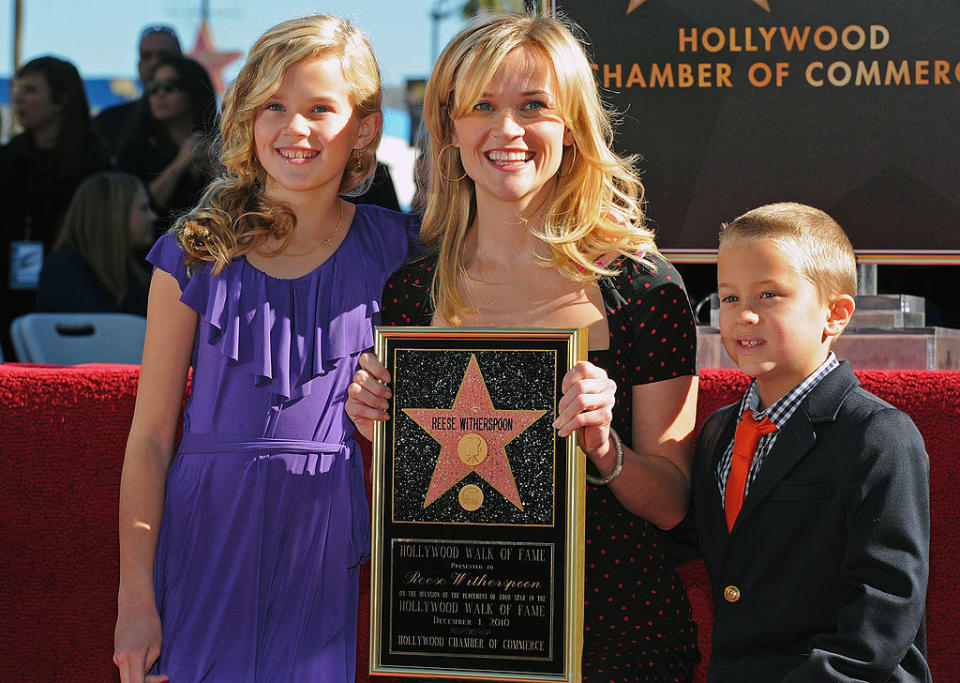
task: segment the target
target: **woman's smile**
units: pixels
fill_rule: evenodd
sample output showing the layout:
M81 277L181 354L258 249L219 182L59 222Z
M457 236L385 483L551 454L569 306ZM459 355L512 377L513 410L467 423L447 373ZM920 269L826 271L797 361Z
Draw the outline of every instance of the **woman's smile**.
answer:
M522 167L526 163L532 160L534 156L533 152L522 150L513 151L509 150L490 150L484 154L490 162L498 167L506 169Z
M572 137L556 108L556 79L549 63L537 52L522 47L513 50L503 60L492 79L466 114L455 119L452 143L459 148L462 165L474 183L480 203L491 201L521 203L520 210L530 205L539 205L545 195L553 191L553 180L560 166L564 145L572 143Z

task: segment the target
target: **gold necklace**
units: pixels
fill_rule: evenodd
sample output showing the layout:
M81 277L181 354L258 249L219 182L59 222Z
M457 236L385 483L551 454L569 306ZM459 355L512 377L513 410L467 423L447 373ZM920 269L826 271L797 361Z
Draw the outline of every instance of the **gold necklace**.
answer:
M310 250L298 253L288 253L285 251L280 252L280 255L293 258L300 257L313 254L317 252L330 242L337 233L341 227L344 209L343 207L344 203L343 200L339 200L339 214L337 223L330 235L316 246Z

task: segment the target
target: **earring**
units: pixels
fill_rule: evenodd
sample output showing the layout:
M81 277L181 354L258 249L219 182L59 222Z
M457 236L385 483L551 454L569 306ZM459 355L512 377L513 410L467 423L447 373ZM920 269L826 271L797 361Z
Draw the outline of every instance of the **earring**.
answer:
M443 174L438 164L438 174L445 180L452 183L458 182L464 179L467 175L466 170L459 178L453 179ZM447 148L452 147L452 143L448 143L448 144L441 148L438 157L442 158L444 152Z
M362 149L355 149L356 155L356 167L357 171L362 170L363 164L363 159L364 155Z
M575 144L571 144L568 149L572 149L572 159L568 165L567 173L562 173L562 162L557 174L558 179L568 175L574 166L577 154L577 149Z

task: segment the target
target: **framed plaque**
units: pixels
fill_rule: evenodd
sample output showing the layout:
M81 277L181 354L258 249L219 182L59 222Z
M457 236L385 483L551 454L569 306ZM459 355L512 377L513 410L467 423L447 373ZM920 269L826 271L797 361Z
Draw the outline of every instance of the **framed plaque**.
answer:
M383 327L376 330L375 351L392 376L389 420L376 426L373 443L373 524L370 670L372 674L514 681L579 681L582 638L585 459L576 452L575 437L559 438L553 426L564 373L586 355L586 330L504 330L414 327Z

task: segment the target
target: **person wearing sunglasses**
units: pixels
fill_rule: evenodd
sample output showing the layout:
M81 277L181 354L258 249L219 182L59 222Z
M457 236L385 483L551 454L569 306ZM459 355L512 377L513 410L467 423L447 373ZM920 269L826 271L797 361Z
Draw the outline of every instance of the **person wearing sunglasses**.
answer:
M162 58L182 56L182 51L178 35L172 27L160 24L145 26L141 31L138 41L138 73L141 84L145 87L158 63ZM121 143L127 130L132 123L137 107L141 100L137 99L104 109L94 118L94 126L107 148L114 162Z
M167 57L160 59L145 87L145 95L125 140L121 145L117 161L118 168L140 177L148 187L159 218L158 228L163 231L170 227L178 216L196 205L213 175L212 163L209 152L218 130L218 106L211 81L204 67L194 60L183 57Z

